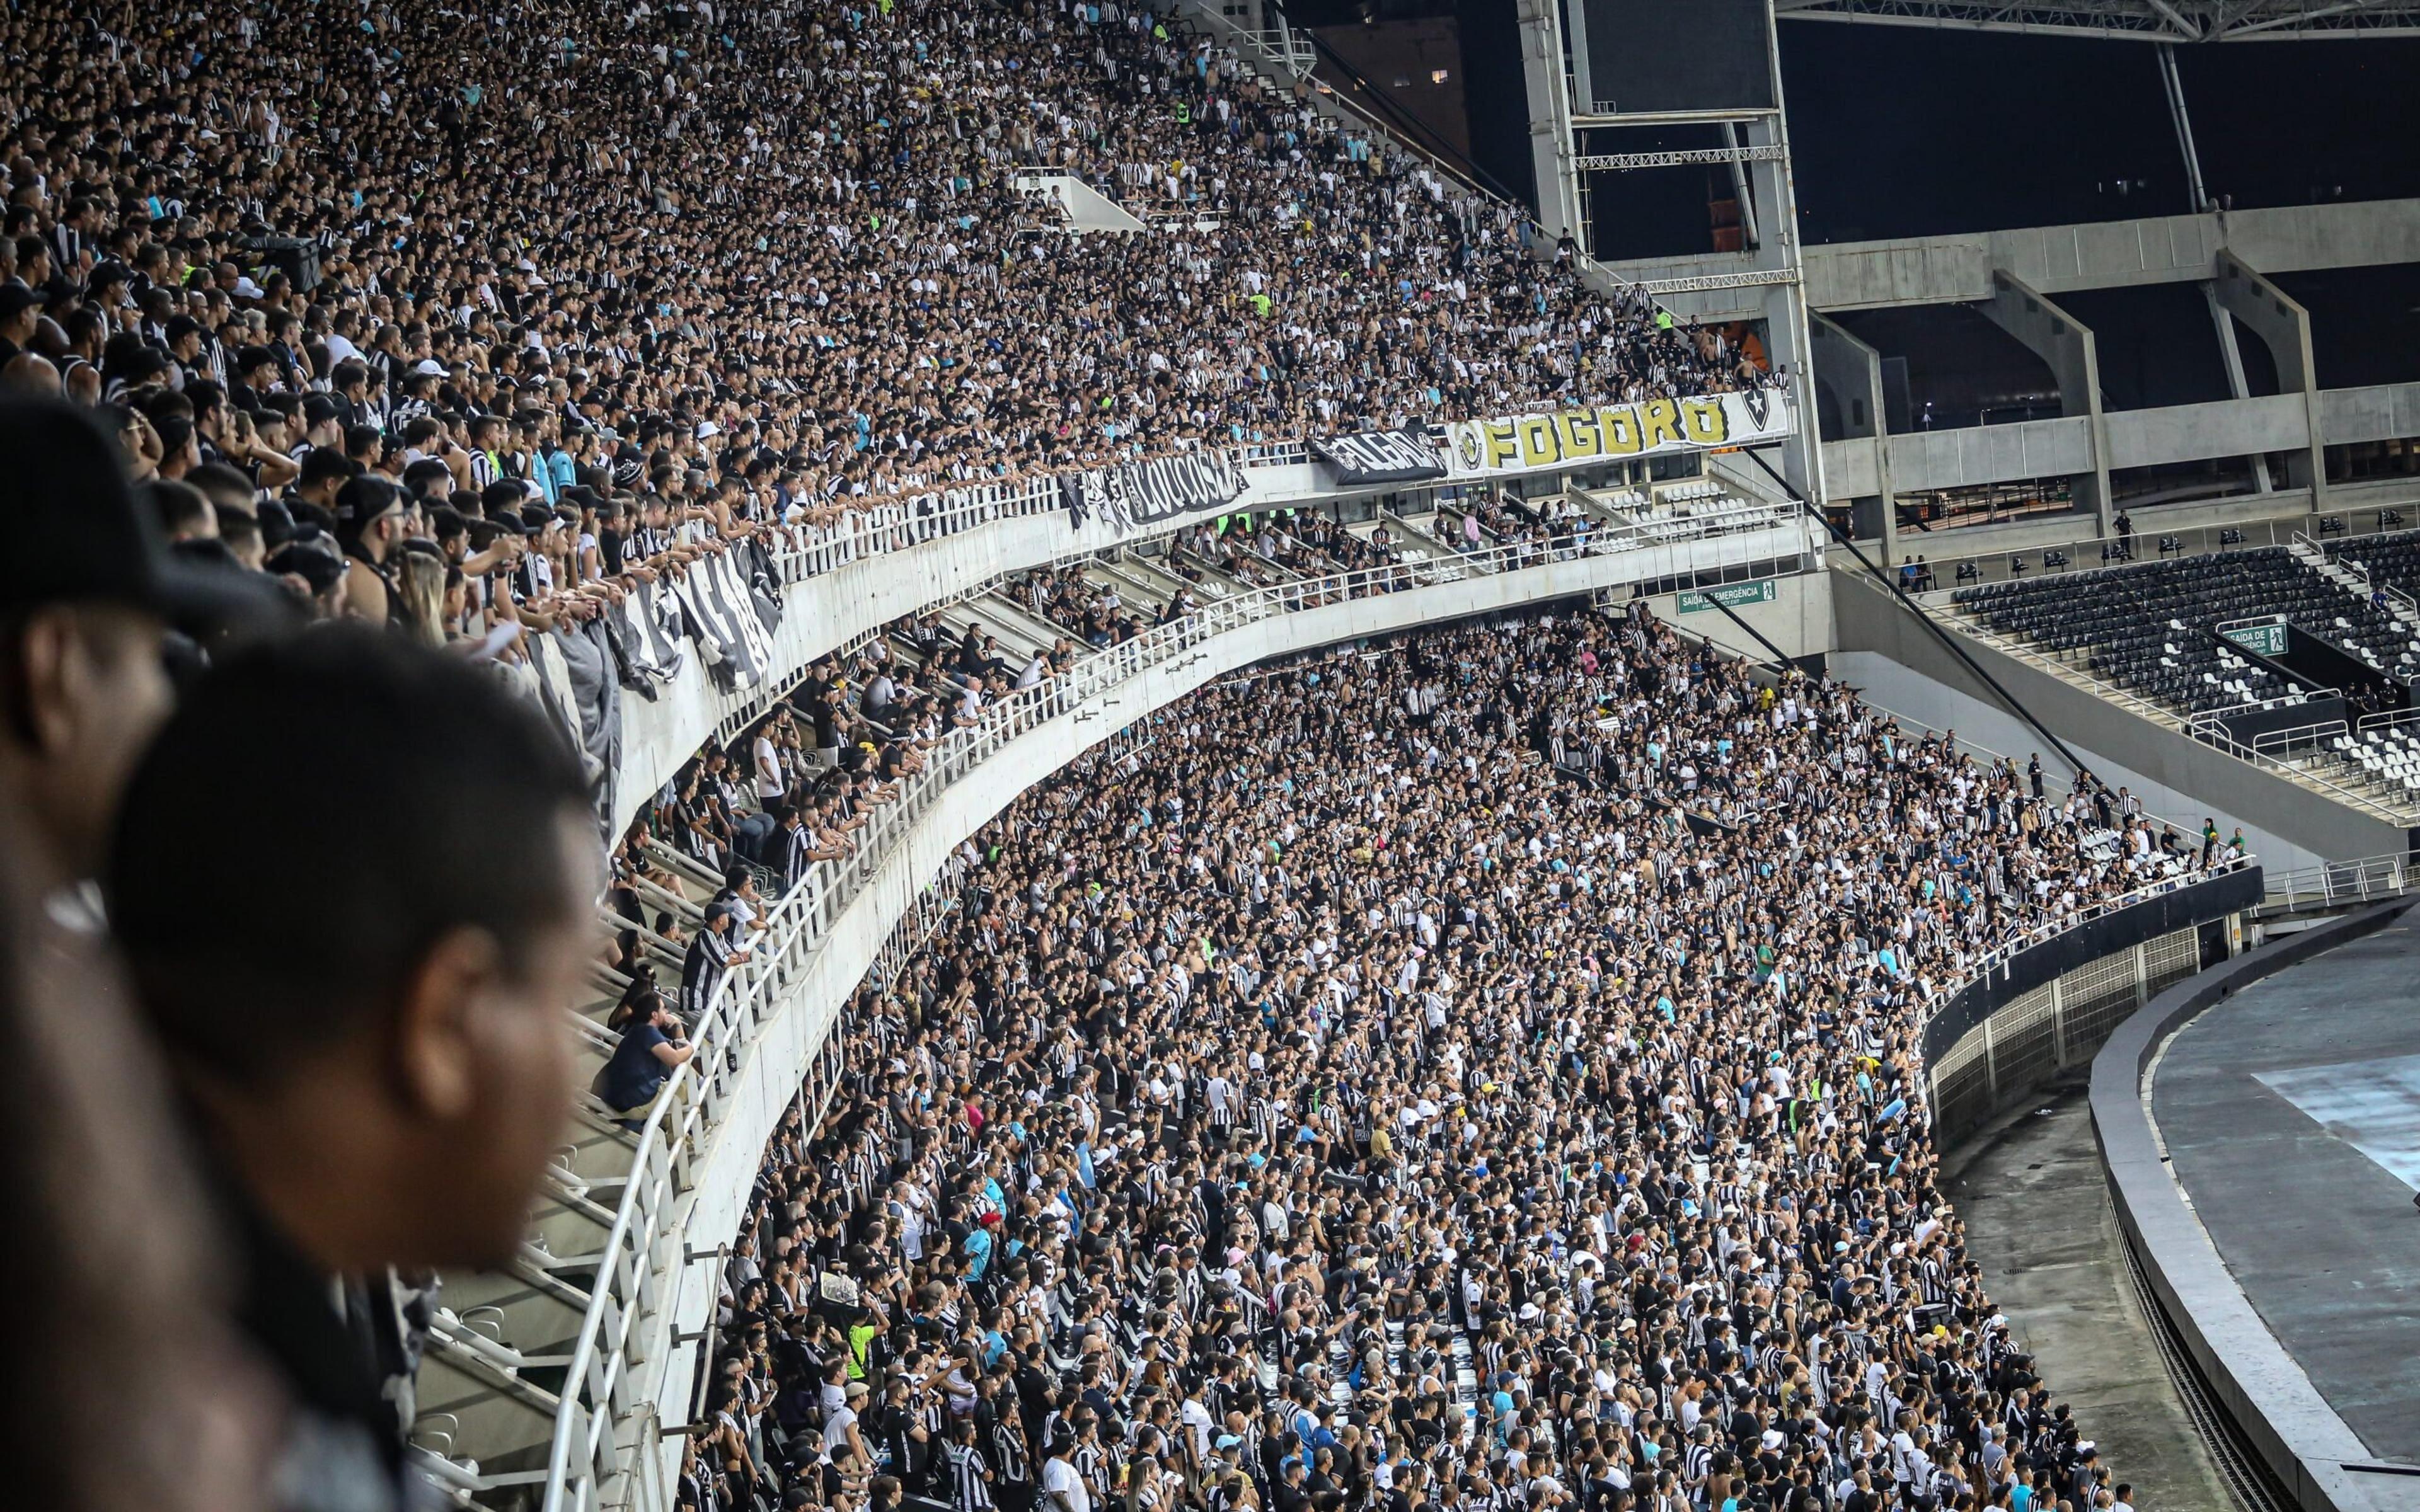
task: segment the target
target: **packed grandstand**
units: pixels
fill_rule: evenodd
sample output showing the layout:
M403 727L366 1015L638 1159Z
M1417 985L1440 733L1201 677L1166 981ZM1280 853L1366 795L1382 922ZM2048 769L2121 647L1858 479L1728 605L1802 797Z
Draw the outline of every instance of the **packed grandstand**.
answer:
M1920 1027L1988 953L2138 889L2238 865L2242 843L2173 829L2084 773L2066 783L1897 721L1825 677L1751 665L1634 610L1559 605L1256 670L1176 702L1016 800L931 878L937 930L855 989L830 1101L792 1105L720 1275L701 1417L680 1427L679 1505L882 1512L918 1497L961 1511L1482 1512L2108 1505L2107 1473L1993 1306L1936 1180ZM97 416L180 564L252 584L307 622L359 620L479 670L578 747L585 798L638 821L612 840L603 1046L586 1106L635 1134L682 1065L738 1056L706 1028L773 910L864 849L885 809L992 710L1055 698L1092 658L1255 593L1290 610L1586 554L1614 522L1575 505L1470 490L1419 521L1226 512L1172 528L1149 564L1039 564L987 582L983 605L925 608L790 671L768 664L786 589L839 562L927 538L865 528L972 486L1445 423L1772 390L1754 335L1676 323L1636 290L1594 288L1515 212L1174 20L1116 4L257 5L232 17L28 3L0 22L13 76L0 275L0 388ZM692 656L771 705L646 795L614 795L621 694L650 697ZM1147 234L1072 236L1032 174L1074 177L1130 208ZM398 1290L402 1376L447 1293L414 1275ZM374 1392L359 1415L410 1434L409 1391ZM341 1473L276 1504L364 1504ZM171 973L135 931L138 982Z
M962 846L947 872L954 915L893 980L867 982L849 1011L845 1088L813 1131L794 1122L769 1149L721 1305L733 1344L684 1461L684 1495L703 1506L882 1504L904 1489L958 1506L1354 1507L2009 1505L2012 1491L2085 1507L2105 1494L2087 1431L2053 1400L1985 1295L1935 1180L1920 1067L1921 1022L1989 947L2116 895L2238 859L2234 849L2176 836L2086 783L2067 793L1891 720L1824 680L1762 681L1642 615L1584 615L1412 636L1398 646L1242 677L1159 715L1139 749L1082 760ZM642 981L624 1016L641 1046L665 1043L664 990ZM690 847L719 822L689 789L664 817Z

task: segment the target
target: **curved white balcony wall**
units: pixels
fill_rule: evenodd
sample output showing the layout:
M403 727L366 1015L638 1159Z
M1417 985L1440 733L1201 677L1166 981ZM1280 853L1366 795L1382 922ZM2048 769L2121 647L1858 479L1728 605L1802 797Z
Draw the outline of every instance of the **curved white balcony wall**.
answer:
M1202 517L1184 515L1137 529L1120 529L1096 515L1078 528L1061 503L1055 481L1047 478L1008 485L984 485L923 501L937 512L918 518L910 502L887 505L853 526L851 533L779 556L784 579L783 618L772 639L774 671L759 686L725 693L692 655L653 700L625 690L621 695L622 751L607 832L622 834L648 798L711 739L734 736L793 687L810 661L903 615L975 592L1001 575L1171 532ZM1235 512L1315 505L1386 490L1338 487L1300 444L1240 449L1246 492L1228 508ZM1543 481L1604 461L1542 467L1527 476Z
M976 509L919 521L895 505L898 518L859 534L779 558L786 579L782 620L773 637L774 671L759 686L725 693L693 656L654 700L625 690L622 695L623 756L608 833L622 834L650 796L709 741L756 718L793 685L812 660L901 616L976 591L1000 575L1039 565L1070 553L1094 551L1148 536L1149 532L1121 532L1096 517L1078 530L1046 488L1007 490L1008 498L980 507L1010 511L995 518L970 519Z
M1269 657L1405 628L1677 577L1819 553L1820 532L1798 514L1773 510L1758 524L1707 539L1612 540L1603 532L1587 554L1499 551L1464 564L1457 579L1320 604L1321 585L1369 580L1365 571L1214 601L1191 625L1166 627L1086 660L1070 675L1000 706L970 745L943 752L930 794L914 795L867 827L862 860L810 880L768 916L767 973L775 989L729 1022L738 1069L717 1076L703 1116L665 1117L643 1137L639 1166L663 1177L677 1167L681 1185L644 1230L636 1220L609 1242L597 1296L577 1343L547 1487L549 1510L620 1504L646 1512L665 1506L681 1440L659 1440L657 1424L677 1420L714 1291L711 1271L684 1264L684 1255L708 1254L733 1239L766 1142L849 995L952 850L1029 788L1111 733L1221 675ZM1068 533L1063 516L1041 523Z

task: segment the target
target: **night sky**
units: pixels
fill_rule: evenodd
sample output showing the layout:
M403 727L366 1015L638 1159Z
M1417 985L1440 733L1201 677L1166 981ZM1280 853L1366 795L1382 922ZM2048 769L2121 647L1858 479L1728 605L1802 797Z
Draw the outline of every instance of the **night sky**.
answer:
M1810 241L1852 240L2178 212L2190 208L2183 168L2150 44L1785 21L1779 27L1786 104L1804 224ZM2209 193L2233 195L2237 208L2420 194L2420 41L2309 41L2185 46L2177 54Z

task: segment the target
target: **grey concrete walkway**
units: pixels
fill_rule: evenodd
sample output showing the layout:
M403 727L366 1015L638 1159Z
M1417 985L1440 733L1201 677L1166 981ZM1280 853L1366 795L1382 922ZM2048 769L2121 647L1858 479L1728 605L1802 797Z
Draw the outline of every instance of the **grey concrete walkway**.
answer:
M2420 1221L2412 1208L2420 1181L2420 920L2408 914L2400 921L2257 983L2201 1014L2171 1040L2152 1075L2151 1111L2184 1190L2226 1267L2271 1331L2372 1455L2420 1465ZM2410 1498L2391 1504L2420 1506L2420 1483L2403 1483Z
M2067 1401L2118 1480L2133 1484L2138 1512L2231 1512L2235 1505L2178 1397L2134 1298L2081 1088L2040 1093L2024 1115L1970 1156L1947 1193L1967 1226L1970 1253L1982 1268L1990 1295L2009 1319L2013 1337L2037 1357L2037 1367L2058 1399Z

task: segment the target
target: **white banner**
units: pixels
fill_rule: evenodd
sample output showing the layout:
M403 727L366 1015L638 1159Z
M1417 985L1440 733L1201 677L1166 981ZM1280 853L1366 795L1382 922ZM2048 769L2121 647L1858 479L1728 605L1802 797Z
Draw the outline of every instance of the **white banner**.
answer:
M1594 462L1770 442L1792 433L1792 412L1784 393L1761 389L1705 397L1579 408L1523 416L1448 424L1442 427L1451 477L1460 479L1509 476Z

